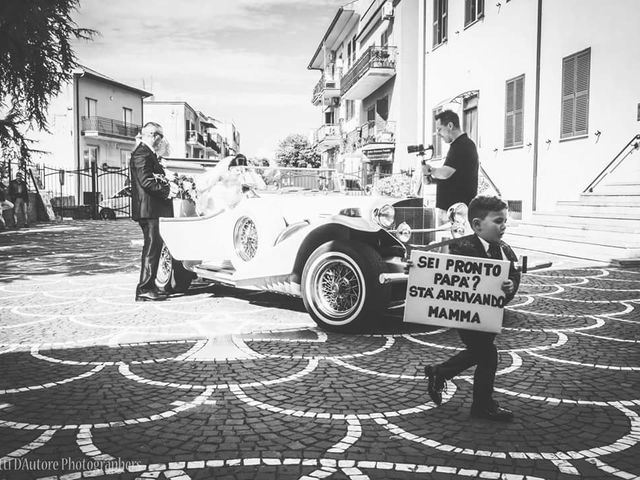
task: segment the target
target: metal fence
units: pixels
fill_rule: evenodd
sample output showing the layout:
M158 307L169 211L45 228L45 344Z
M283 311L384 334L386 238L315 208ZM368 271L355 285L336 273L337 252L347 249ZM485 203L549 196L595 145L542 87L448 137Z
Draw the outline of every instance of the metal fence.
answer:
M118 197L117 203L113 198L129 184L129 173L128 168L108 167L101 167L91 163L90 168L73 170L54 168L44 165L40 165L33 169L34 176L39 184L38 189L41 195L49 200L55 214L62 217L85 218L103 218L130 217L130 202L129 198ZM113 212L113 217L105 208Z

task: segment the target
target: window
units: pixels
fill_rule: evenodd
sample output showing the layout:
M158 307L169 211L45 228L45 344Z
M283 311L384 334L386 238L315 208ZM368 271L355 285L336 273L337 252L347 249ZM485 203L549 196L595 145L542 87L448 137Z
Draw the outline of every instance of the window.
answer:
M132 111L133 110L128 108L124 107L123 108L123 121L125 125L129 125L133 124Z
M345 107L346 105L346 121L350 120L354 117L355 113L355 100L346 100Z
M387 121L389 114L389 96L386 96L376 101L376 113L382 120Z
M474 143L478 144L478 96L475 95L464 99L463 104L463 130L467 133L468 137L474 141Z
M433 157L436 158L442 158L442 139L437 135L436 128L436 124L435 115L442 111L442 107L438 107L432 111L432 135Z
M523 129L524 107L524 82L525 76L522 75L506 82L505 115L505 129L504 146L505 148L523 145Z
M92 163L97 165L98 161L98 146L87 146L83 152L83 157L84 169L87 170L91 168Z
M89 117L93 117L97 116L97 100L91 98L85 97L86 103L86 116Z
M465 27L475 22L484 16L484 0L465 0L465 21L464 23Z
M447 39L447 6L448 0L433 0L434 4L433 36L433 47L444 43Z
M590 73L590 48L570 56L563 59L562 74L561 139L588 134L588 120Z

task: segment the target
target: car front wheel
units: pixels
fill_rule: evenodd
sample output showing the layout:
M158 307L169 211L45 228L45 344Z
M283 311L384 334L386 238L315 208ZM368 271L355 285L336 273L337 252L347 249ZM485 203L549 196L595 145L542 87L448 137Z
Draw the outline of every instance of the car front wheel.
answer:
M101 219L106 220L115 220L116 216L115 211L109 208L104 208L100 210L99 214Z
M302 276L302 297L306 309L318 325L325 329L333 331L353 331L361 328L367 323L372 323L386 308L390 295L390 287L379 283L379 275L384 272L384 264L378 252L368 245L356 242L330 241L317 248L306 262Z
M183 293L187 291L192 281L196 275L192 272L184 268L181 261L174 260L165 244L162 249L156 276L156 286L161 290L168 293Z

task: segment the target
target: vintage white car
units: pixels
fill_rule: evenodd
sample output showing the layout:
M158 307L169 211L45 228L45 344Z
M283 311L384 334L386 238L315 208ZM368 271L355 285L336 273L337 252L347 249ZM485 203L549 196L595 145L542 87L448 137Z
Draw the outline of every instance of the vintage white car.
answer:
M248 289L264 290L302 297L305 307L317 324L326 329L338 331L358 328L380 316L394 301L404 301L407 277L403 273L407 242L426 244L423 234L412 233L412 222L420 229L427 230L433 227L433 211L421 207L422 200L307 191L292 187L289 191L261 192L243 200L233 208L208 216L160 219L160 231L167 248L163 253L158 276L160 285L167 289L185 290L195 275L217 283Z

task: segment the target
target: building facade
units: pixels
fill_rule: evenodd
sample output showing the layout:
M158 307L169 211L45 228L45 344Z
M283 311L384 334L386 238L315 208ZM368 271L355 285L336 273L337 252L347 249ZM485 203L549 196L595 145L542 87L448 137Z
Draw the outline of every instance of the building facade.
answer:
M481 164L513 209L521 208L525 216L536 210L553 210L558 201L578 199L587 186L628 141L638 134L640 117L640 86L633 75L616 75L629 60L640 54L640 35L632 20L640 13L640 4L631 0L620 0L606 5L594 0L578 1L522 0L491 3L480 0L426 0L423 4L424 70L424 119L426 135L434 145L437 157L446 155L446 147L435 138L433 114L445 108L451 108L461 116L464 130L477 142Z
M165 137L168 141L171 149L169 157L179 159L197 159L202 160L206 163L214 163L224 157L238 152L240 145L240 135L234 124L222 122L195 109L185 101L167 101L147 100L144 102L145 118L149 121L154 121L162 125Z
M314 134L313 142L321 152L323 167L334 168L348 176L359 177L365 183L370 183L374 174L387 174L411 167L413 160L408 156L406 146L418 141L418 90L416 86L418 67L417 59L420 43L416 42L419 26L419 2L404 1L359 0L339 8L307 67L321 72L321 78L313 90L312 103L319 108L318 127Z
M313 140L323 154L323 165L345 172L396 172L414 168L416 158L406 153L407 144L433 144L436 163L445 158L448 146L436 137L433 116L439 111L450 108L459 114L463 128L477 144L485 181L492 183L514 212L521 212L525 217L535 211L554 209L557 201L577 200L588 185L640 130L640 85L633 74L623 74L625 66L640 54L640 32L633 23L640 12L640 3L633 0L621 0L605 5L595 0L510 0L490 3L483 0L358 0L339 8L307 67L321 71L321 77L313 92L313 104L317 106L319 126ZM614 174L640 183L640 168L628 160Z
M135 138L143 123L143 99L151 95L149 92L121 83L87 67L82 66L73 72L72 81L64 85L59 95L52 100L47 115L50 132L35 132L34 138L38 141L37 148L44 152L39 160L48 165L70 170L87 169L93 164L105 168L121 168L126 166L130 155L135 145Z

